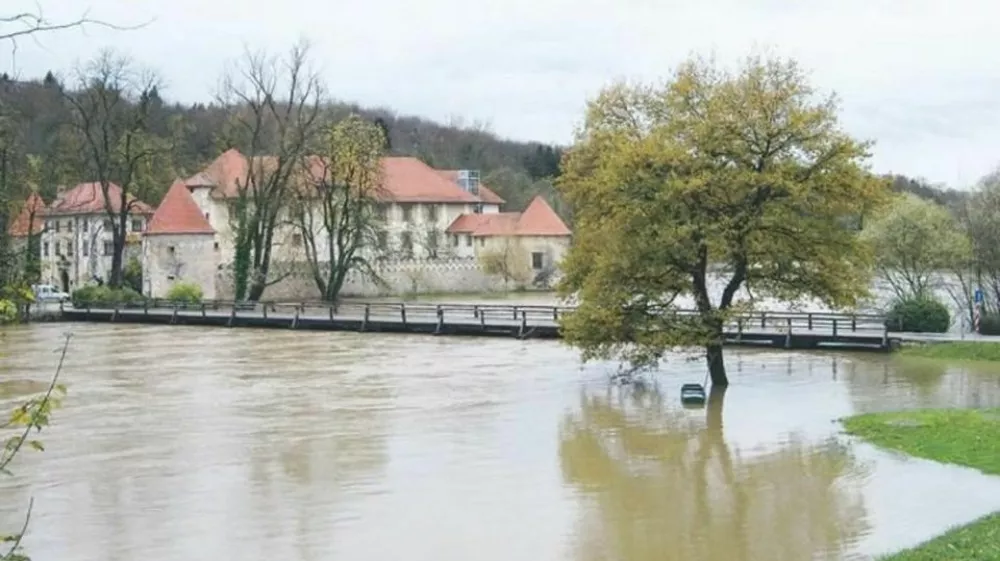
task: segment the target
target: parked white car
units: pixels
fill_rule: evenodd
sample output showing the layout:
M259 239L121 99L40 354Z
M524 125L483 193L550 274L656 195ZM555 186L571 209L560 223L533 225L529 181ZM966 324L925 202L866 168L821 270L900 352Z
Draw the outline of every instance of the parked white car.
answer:
M50 302L54 301L59 302L70 300L70 295L57 289L54 285L46 284L40 284L38 285L33 285L32 288L35 296L36 302Z

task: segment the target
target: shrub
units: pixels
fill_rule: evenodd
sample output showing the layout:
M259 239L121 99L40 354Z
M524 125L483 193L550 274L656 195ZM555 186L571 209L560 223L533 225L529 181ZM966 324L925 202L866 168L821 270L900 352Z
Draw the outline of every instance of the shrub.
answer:
M979 333L985 335L1000 335L1000 313L983 313L980 317Z
M132 257L126 264L123 271L123 280L124 286L131 288L137 292L141 292L142 288L143 277L142 266L138 259Z
M74 307L86 307L88 304L93 305L114 304L116 303L127 304L142 302L145 298L134 290L128 287L123 287L118 289L114 289L105 285L89 285L73 291L71 297Z
M891 307L886 321L890 330L923 333L943 333L948 331L951 321L949 310L944 304L937 300L929 297L916 297L897 300Z
M188 282L178 282L171 287L167 295L167 299L173 302L186 303L201 303L203 292L200 286L196 284Z

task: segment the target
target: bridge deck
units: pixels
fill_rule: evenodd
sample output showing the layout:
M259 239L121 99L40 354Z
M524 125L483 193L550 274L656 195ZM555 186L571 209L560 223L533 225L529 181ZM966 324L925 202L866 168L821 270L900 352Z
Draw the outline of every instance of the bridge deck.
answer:
M217 301L185 306L154 301L143 304L133 305L74 307L67 305L61 310L61 320L77 321L300 329L334 331L379 332L556 339L560 337L558 322L560 317L573 311L572 307L554 306L499 304L479 305L467 304L375 303L353 302L333 306L317 303L275 303L239 304ZM735 319L725 327L726 344L799 349L822 347L861 350L889 350L901 340L886 330L883 317L878 315L783 312L754 312ZM695 315L694 311L680 311L680 317Z

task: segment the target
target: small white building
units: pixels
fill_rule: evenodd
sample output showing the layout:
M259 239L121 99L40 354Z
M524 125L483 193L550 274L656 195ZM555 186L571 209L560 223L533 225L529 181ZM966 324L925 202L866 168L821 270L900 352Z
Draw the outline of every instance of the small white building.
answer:
M216 276L219 258L219 247L215 240L216 232L199 208L185 183L179 179L170 188L151 219L142 241L143 283L143 294L155 298L165 298L175 283L186 282L200 286L205 299L216 299Z

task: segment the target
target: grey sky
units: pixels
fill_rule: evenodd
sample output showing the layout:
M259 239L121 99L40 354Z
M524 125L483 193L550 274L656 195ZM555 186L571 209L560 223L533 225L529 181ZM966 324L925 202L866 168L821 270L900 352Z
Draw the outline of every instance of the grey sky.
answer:
M1000 164L1000 96L1000 65L996 64L1000 38L994 31L1000 5L990 0L843 0L818 3L799 0L477 0L39 0L49 18L73 18L89 7L93 16L124 24L156 19L148 28L119 34L93 28L88 33L66 32L45 37L40 44L20 42L15 68L26 77L52 70L65 71L105 46L116 46L160 71L168 86L165 96L183 101L209 100L224 62L239 55L243 44L282 50L303 35L311 41L331 91L338 98L445 121L454 116L489 123L497 135L568 144L586 100L614 78L658 79L692 52L714 54L722 61L734 60L756 48L794 57L812 71L816 86L837 92L842 100L844 125L855 135L876 140L874 169L916 175L961 188ZM3 4L31 8L35 1L7 0ZM0 51L0 60L8 69L12 63L8 51Z

